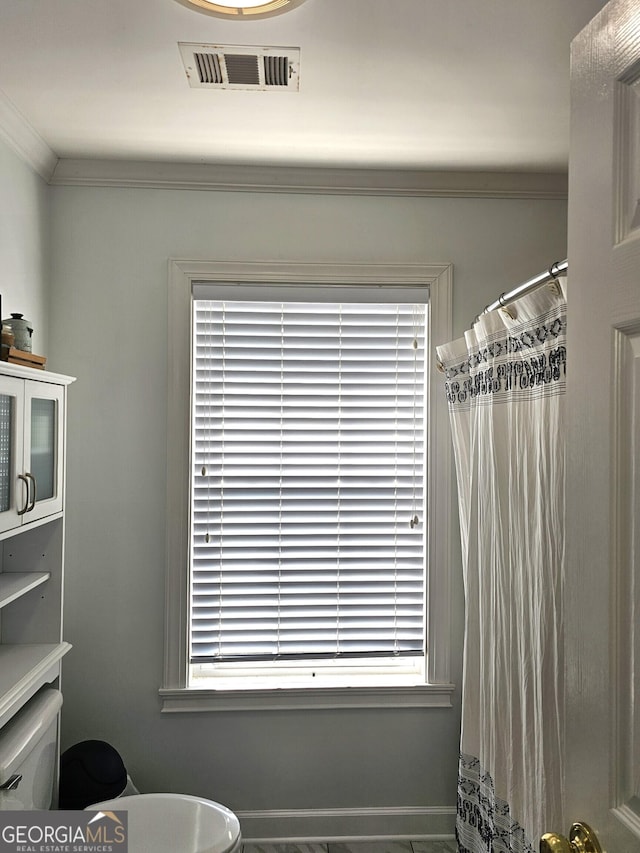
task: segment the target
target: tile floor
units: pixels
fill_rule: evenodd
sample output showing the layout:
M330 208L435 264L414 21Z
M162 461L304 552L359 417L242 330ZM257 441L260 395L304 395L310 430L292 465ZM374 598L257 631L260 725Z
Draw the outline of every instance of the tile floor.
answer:
M336 842L305 844L247 844L243 846L243 853L457 853L456 841L452 840L434 840L402 841L388 840L353 842Z

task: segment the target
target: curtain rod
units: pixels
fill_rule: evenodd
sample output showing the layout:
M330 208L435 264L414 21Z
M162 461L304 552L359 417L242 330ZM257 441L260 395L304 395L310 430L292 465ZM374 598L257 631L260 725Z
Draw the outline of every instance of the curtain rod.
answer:
M531 291L540 286L554 280L562 273L568 269L568 260L554 262L548 270L538 275L519 285L511 290L500 295L496 300L485 307L481 314L483 314L504 306L513 301L520 296ZM480 315L474 319L475 323Z

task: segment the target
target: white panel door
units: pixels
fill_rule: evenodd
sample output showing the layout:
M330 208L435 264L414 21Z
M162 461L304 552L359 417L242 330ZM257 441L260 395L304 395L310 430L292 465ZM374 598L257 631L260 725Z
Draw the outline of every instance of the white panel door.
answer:
M568 416L567 471L567 573L565 585L566 761L566 821L584 821L594 828L606 853L640 852L640 166L640 1L612 0L572 44L572 113L569 194L569 276L567 404ZM567 834L568 826L547 828Z

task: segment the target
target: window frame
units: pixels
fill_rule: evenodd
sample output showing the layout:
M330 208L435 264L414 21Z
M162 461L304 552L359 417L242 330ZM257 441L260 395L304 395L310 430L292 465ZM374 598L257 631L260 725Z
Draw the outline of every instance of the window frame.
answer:
M168 301L168 364L166 546L164 668L161 695L163 712L184 711L361 707L450 707L454 685L450 683L451 632L450 627L451 596L450 571L452 466L447 404L436 365L435 346L452 339L452 264L346 264L169 260ZM242 282L268 286L276 284L347 284L422 285L429 288L428 330L427 507L426 645L427 651L424 683L369 685L365 686L274 687L245 689L201 689L188 687L189 611L189 536L191 409L191 306L193 282Z

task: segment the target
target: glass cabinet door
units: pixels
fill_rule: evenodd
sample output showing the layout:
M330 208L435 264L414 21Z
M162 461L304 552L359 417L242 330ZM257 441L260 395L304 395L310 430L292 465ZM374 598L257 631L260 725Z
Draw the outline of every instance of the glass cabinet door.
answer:
M30 455L28 468L37 483L36 502L45 499L50 500L55 496L56 476L56 450L55 446L57 419L56 404L55 400L32 397L31 402L30 425Z
M29 483L23 472L23 426L24 404L24 381L12 377L0 376L0 533L21 525L22 517L28 506L29 492Z
M42 383L26 381L25 411L26 424L25 435L25 457L26 475L30 484L30 500L25 523L62 510L62 487L63 389L59 386L49 386Z

